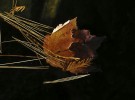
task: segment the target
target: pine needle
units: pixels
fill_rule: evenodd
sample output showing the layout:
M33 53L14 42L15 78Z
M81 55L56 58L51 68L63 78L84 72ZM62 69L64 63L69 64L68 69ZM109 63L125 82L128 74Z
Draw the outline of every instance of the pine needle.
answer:
M36 69L34 70L39 69L44 69L42 70L47 69L48 69L48 66L38 66L34 67L24 66L0 66L0 69Z
M2 42L1 42L2 40L1 40L1 29L0 29L0 53L2 53ZM0 27L1 28L1 27Z
M37 59L33 59L21 61L13 62L6 63L0 64L0 66L9 65L22 63L29 62L36 61L40 59L44 59L45 58L41 58Z
M14 57L27 58L38 58L35 56L30 56L18 55L0 55L0 57Z
M90 75L91 74L86 74L84 75L80 75L68 77L59 79L56 80L43 82L43 84L45 84L56 83L69 81L79 79Z

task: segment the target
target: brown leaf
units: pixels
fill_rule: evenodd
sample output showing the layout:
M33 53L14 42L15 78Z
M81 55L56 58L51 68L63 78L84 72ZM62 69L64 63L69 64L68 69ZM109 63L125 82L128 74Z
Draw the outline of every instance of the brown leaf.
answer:
M88 71L88 67L90 66L92 59L93 56L94 58L94 54L93 52L87 44L87 42L90 42L93 37L96 37L92 35L91 36L89 30L78 30L76 24L76 18L73 19L67 22L62 25L63 24L58 25L54 30L51 35L46 35L44 39L44 43L43 48L45 54L48 55L49 55L46 60L47 62L48 63L54 67L56 67L60 68L65 71L68 71L75 74L82 73L87 73Z
M50 35L45 36L44 42L44 46L43 47L45 52L47 53L49 51L45 50L47 49L56 54L61 56L68 57L74 57L75 53L73 51L69 50L69 48L74 41L74 38L71 36L73 35L72 31L73 29L77 29L76 22L76 18L73 19L67 24L55 32Z

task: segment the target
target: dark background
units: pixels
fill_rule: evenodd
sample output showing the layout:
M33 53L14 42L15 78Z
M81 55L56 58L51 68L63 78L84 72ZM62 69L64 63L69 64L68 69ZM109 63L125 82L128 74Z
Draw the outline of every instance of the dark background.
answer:
M55 17L46 17L45 15L49 13L45 10L48 0L20 0L17 2L21 5L26 5L26 9L23 13L17 13L22 16L54 27L57 25L75 17L78 17L78 24L79 28L83 28L90 29L91 33L98 36L105 36L107 37L104 41L99 49L97 50L98 56L95 61L97 66L98 66L103 70L99 72L92 72L91 76L76 80L68 82L53 84L49 84L43 85L42 82L45 81L55 79L66 76L65 73L57 69L52 68L48 70L31 70L9 69L0 69L0 100L53 100L106 100L135 100L134 93L135 95L135 68L134 64L135 60L134 56L135 46L134 47L135 39L135 8L133 0L124 1L116 0L60 0L58 8L55 13L56 13ZM32 52L21 45L16 43L9 43L7 44L3 44L3 54L12 54L29 55L33 55ZM3 41L12 39L11 36L21 37L18 31L12 27L1 20L2 39ZM1 0L0 8L1 12L4 11L9 11L11 4L8 0ZM0 57L0 63L13 61L13 58ZM31 62L29 63L19 64L21 65L38 65L38 62Z

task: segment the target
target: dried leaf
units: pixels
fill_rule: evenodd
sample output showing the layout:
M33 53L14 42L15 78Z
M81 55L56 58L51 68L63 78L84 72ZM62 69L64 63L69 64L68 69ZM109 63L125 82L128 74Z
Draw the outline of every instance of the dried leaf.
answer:
M69 48L74 41L74 38L71 36L73 35L72 31L73 29L77 29L76 24L76 18L72 19L74 20L69 21L69 23L68 23L56 31L54 32L50 35L45 36L44 42L44 46L42 47L44 47L44 51L47 53L49 51L45 50L47 49L56 54L61 56L68 57L73 57L75 55L73 51L69 50Z
M78 42L82 39L78 37L77 37L79 33L79 32L76 25L76 18L73 19L69 21L68 21L62 25L63 24L58 25L54 30L52 34L50 35L45 36L44 41L44 43L43 48L45 53L49 55L54 56L59 59L63 60L65 62L61 62L56 59L49 58L45 60L49 63L49 64L55 67L58 67L66 71L70 71L71 73L75 73L75 74L79 73L86 72L86 69L89 65L91 60L87 57L83 59L77 58L76 54L78 53L74 50L71 50L71 48L74 42L75 43L80 43ZM83 53L85 53L84 51Z

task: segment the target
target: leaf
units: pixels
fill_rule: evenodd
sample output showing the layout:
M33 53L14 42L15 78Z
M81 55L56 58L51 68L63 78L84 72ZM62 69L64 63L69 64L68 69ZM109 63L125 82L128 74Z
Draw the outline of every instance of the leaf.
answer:
M44 43L43 48L44 46L44 50L46 53L49 52L45 49L47 49L56 54L61 56L68 57L74 57L75 53L73 51L69 50L69 48L74 41L74 38L71 36L73 35L72 31L73 29L77 29L76 22L76 18L73 19L68 23L56 31L54 32L50 35L45 36Z
M46 55L50 55L58 59L51 58L48 58L46 59L47 63L48 63L54 67L57 67L63 69L65 71L70 71L71 73L75 73L75 74L84 72L83 73L87 72L86 70L90 63L91 59L88 58L89 56L87 58L81 59L76 56L76 55L79 51L79 49L76 51L71 49L73 43L79 43L81 41L82 37L79 38L79 32L81 32L77 29L76 22L76 18L72 19L73 20L68 21L62 25L63 24L59 24L53 31L51 35L46 35L44 39L44 42L43 49ZM59 58L60 59L64 61L62 62L58 61ZM83 56L85 52L83 50ZM76 46L73 48L77 48ZM81 43L80 43L81 45L83 44Z

